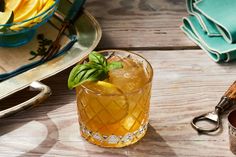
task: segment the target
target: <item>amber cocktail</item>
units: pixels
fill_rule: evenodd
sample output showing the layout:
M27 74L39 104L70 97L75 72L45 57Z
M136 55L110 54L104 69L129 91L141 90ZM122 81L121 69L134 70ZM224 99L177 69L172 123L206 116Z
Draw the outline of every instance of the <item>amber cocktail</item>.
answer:
M123 68L113 70L109 71L109 75L105 80L93 82L87 82L77 87L76 87L78 111L81 134L85 139L94 144L104 147L123 147L135 143L145 135L147 128L149 114L149 110L151 91L153 72L152 68L148 61L139 55L131 52L119 50L110 50L106 51L99 51L108 59L108 63L112 61L122 62ZM81 63L86 62L85 58Z

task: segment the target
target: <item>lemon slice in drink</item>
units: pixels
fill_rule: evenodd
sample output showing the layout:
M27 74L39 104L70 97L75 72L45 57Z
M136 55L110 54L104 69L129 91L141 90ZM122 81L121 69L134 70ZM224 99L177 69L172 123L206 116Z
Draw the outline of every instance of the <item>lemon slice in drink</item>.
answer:
M97 81L97 85L99 85L103 93L104 92L106 94L119 94L123 92L113 84L103 81Z
M103 81L99 81L96 83L98 86L99 89L100 87L101 92L105 94L107 96L101 96L100 101L101 99L100 104L102 104L104 108L104 110L101 114L100 117L105 125L106 124L115 124L119 122L123 119L128 115L129 105L127 97L122 91L113 84Z
M15 13L14 22L20 22L26 20L30 18L34 12L36 12L39 5L39 0L29 0L22 2L22 3Z

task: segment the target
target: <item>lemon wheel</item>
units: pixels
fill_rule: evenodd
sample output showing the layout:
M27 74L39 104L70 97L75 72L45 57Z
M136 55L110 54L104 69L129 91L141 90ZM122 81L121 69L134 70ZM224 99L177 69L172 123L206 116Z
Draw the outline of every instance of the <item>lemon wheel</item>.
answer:
M128 115L129 107L128 99L126 95L124 94L122 90L121 90L113 84L103 81L99 81L95 84L97 84L105 94L109 94L109 96L105 96L104 99L99 102L105 105L104 107L106 111L103 113L109 115L106 115L111 117L108 119L103 118L103 122L106 124L110 124L109 125L118 123Z

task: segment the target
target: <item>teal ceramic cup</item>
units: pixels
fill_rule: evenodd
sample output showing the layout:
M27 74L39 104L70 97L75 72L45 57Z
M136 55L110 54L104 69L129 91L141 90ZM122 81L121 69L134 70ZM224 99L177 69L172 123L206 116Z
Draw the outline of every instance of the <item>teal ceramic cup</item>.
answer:
M0 25L0 28L4 28L4 31L0 31L0 47L17 47L26 44L32 40L36 33L38 27L39 27L48 21L52 16L56 10L59 2L61 0L55 0L55 3L49 8L40 14L30 19L25 20L21 22L12 23L8 24ZM32 24L31 26L23 27L20 26L24 26L24 24L28 23L31 22ZM19 28L17 29L19 30L11 29L15 27Z

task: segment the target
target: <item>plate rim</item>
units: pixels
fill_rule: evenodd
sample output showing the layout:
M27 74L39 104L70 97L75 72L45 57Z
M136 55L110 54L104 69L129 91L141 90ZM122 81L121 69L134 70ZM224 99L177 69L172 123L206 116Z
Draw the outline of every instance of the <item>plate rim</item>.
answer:
M88 11L85 8L83 11L83 15L87 16L92 25L96 31L95 36L96 36L94 40L92 45L82 52L84 57L86 55L96 48L101 39L102 35L102 30L100 25L93 15ZM0 93L0 100L13 94L27 87L34 81L41 81L54 75L70 67L78 62L79 61L70 61L67 66L61 67L60 69L56 70L51 73L47 75L43 76L36 80L30 81L21 85L18 86L20 87L16 87L9 91L8 92ZM45 64L44 62L44 64L24 72L20 74L8 79L4 81L0 82L0 89L5 89L9 87L9 86L13 86L15 85L14 82L17 82L18 78L18 77L22 77L25 73L29 73L33 70L39 68ZM48 63L53 62L56 58L54 59L48 62ZM62 55L63 56L67 55L66 54Z

